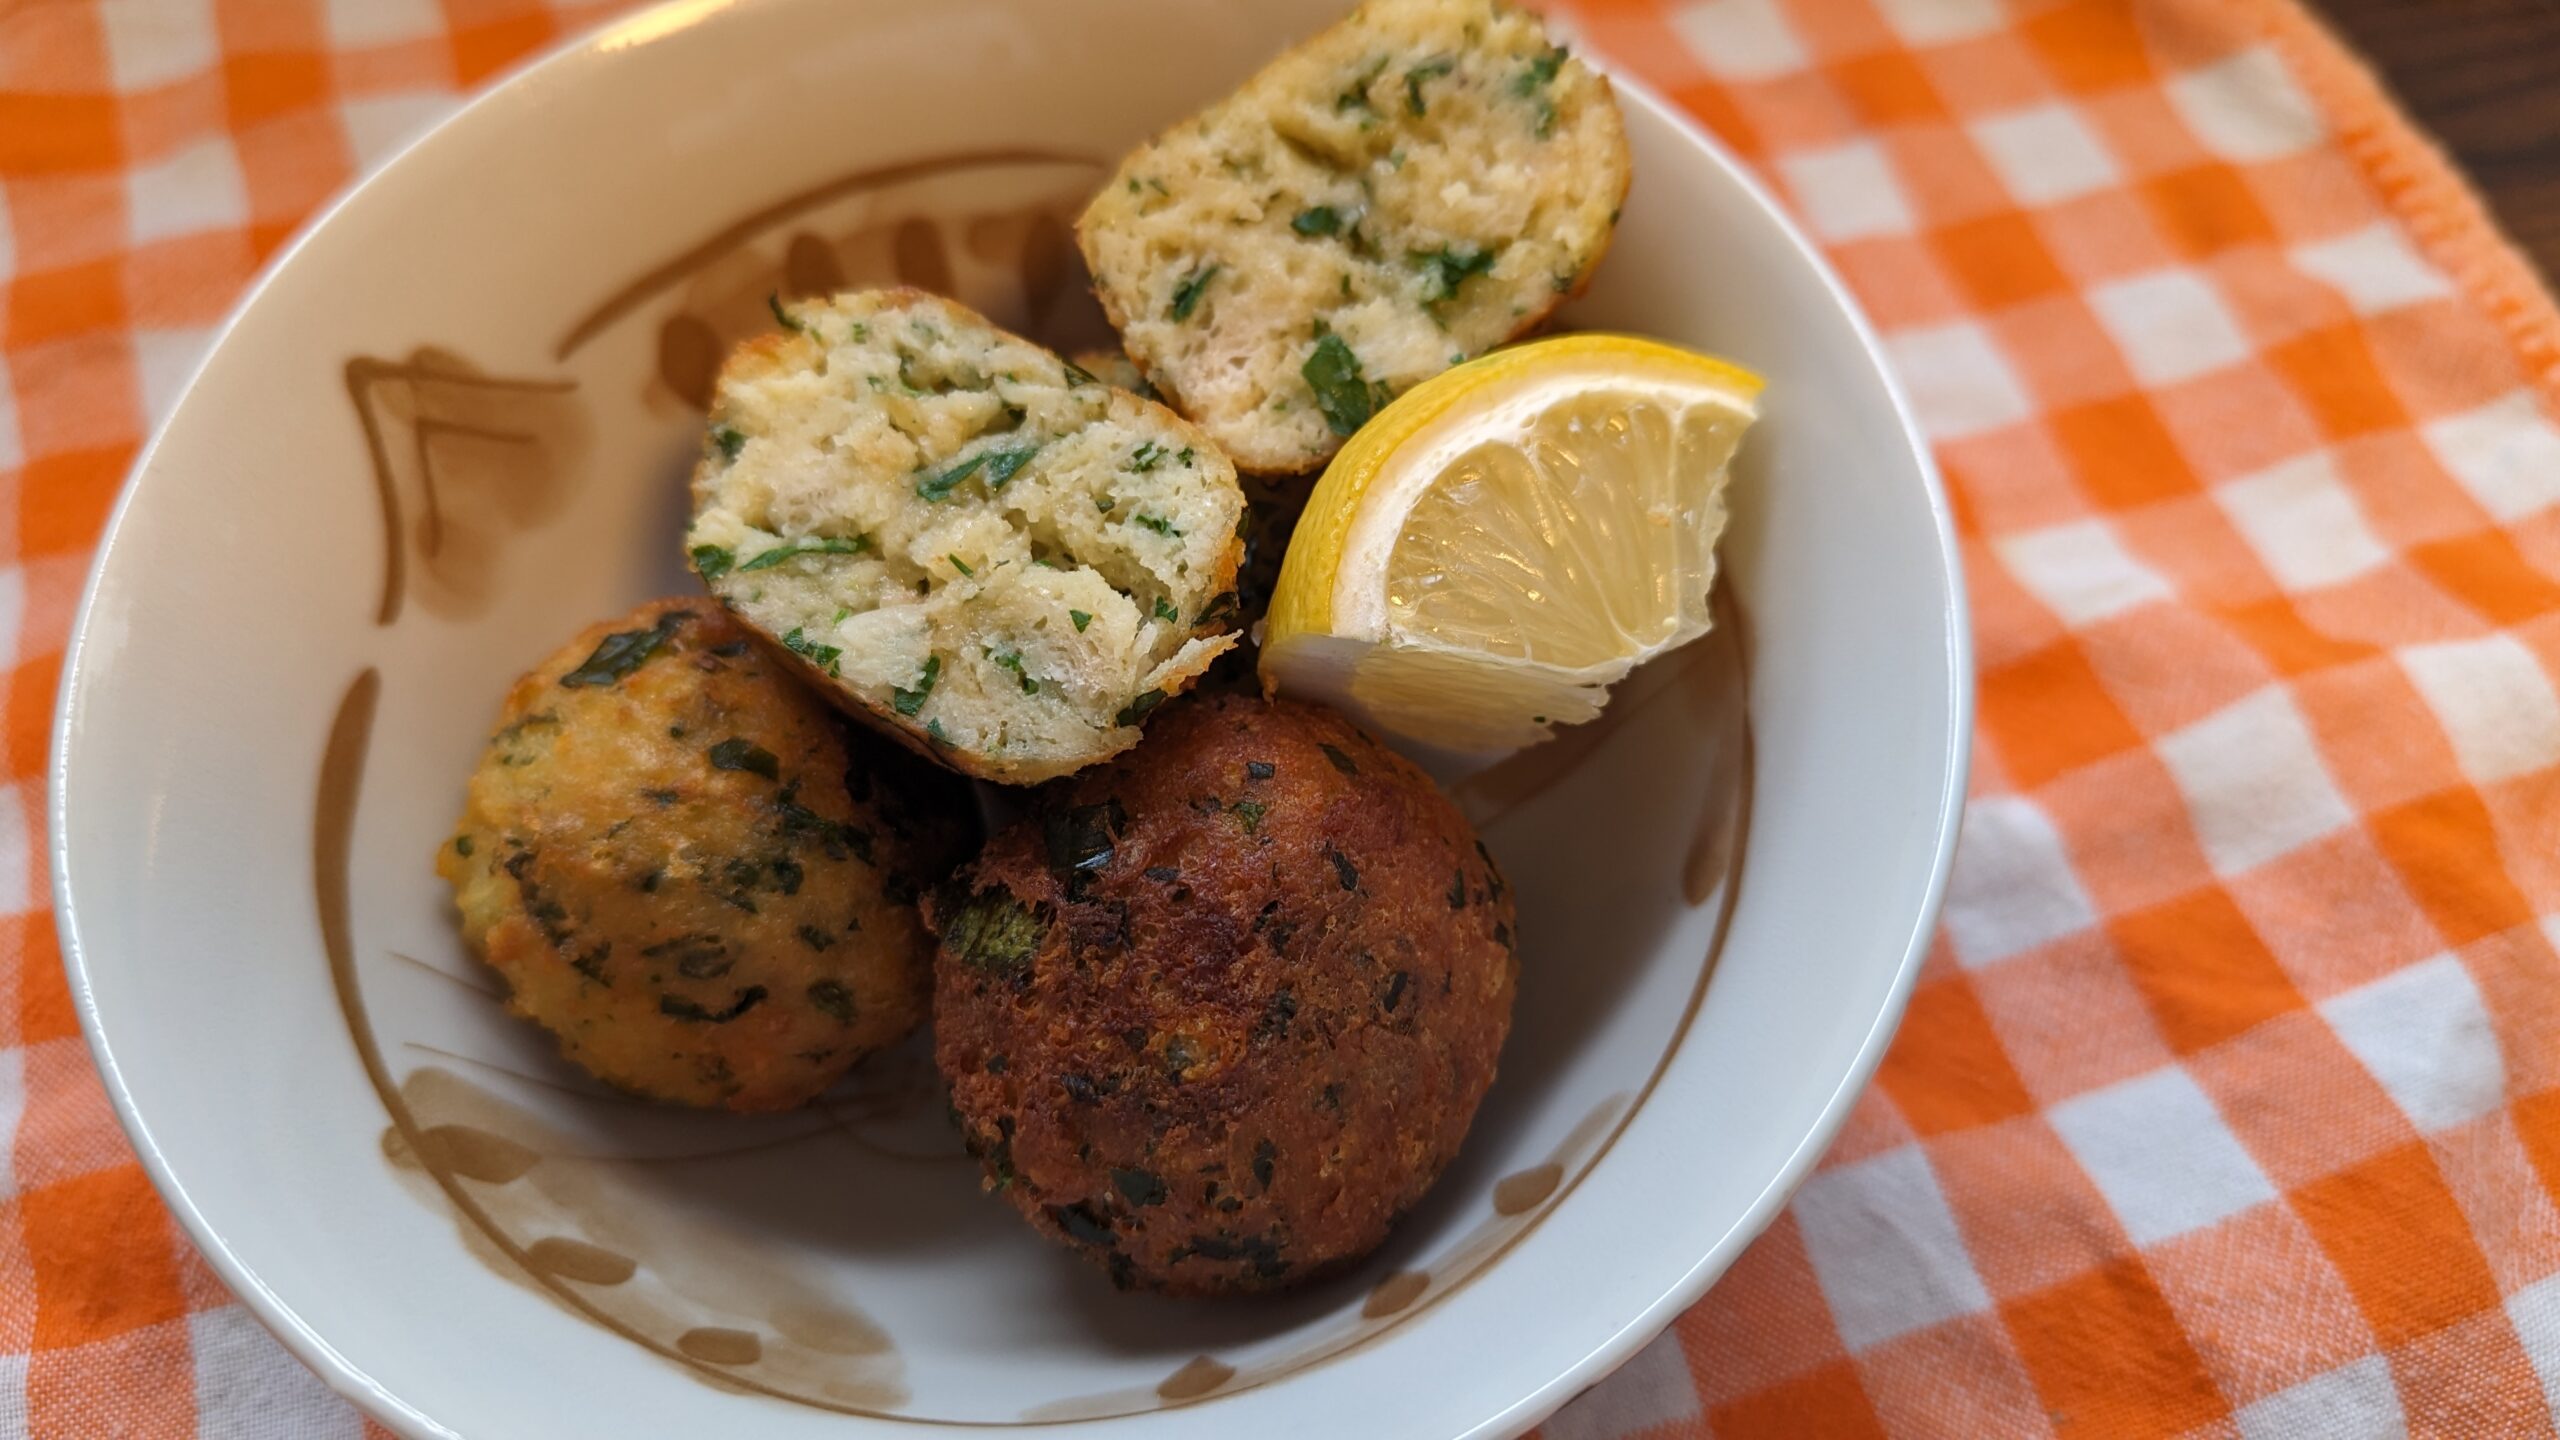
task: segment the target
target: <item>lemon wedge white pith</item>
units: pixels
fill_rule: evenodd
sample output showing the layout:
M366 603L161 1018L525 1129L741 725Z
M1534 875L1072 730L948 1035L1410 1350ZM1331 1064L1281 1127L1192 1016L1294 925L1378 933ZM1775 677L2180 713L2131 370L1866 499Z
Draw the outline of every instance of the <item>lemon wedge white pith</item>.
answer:
M1597 716L1610 686L1637 665L1705 633L1728 464L1757 411L1760 377L1720 360L1634 337L1592 334L1537 341L1463 365L1412 389L1351 438L1315 487L1285 559L1263 643L1262 676L1277 691L1335 704L1374 727L1455 755L1491 755L1537 742L1551 726Z

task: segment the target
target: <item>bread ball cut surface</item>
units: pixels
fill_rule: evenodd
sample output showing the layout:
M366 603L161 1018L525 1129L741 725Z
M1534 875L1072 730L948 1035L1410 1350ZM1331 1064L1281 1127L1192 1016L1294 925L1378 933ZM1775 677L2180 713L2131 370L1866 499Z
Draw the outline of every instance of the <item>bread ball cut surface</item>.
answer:
M1164 407L1111 386L958 305L911 289L776 306L787 328L741 347L718 378L686 544L696 570L724 604L797 660L838 704L962 772L1003 783L1036 783L1097 763L1136 744L1142 719L1236 643L1234 587L1245 507L1232 464L1201 432Z
M1140 369L1248 472L1295 473L1317 468L1388 397L1528 330L1584 284L1608 246L1631 175L1623 124L1607 81L1554 43L1536 16L1485 0L1372 0L1344 21L1282 56L1231 96L1130 154L1079 220L1079 239L1104 306Z

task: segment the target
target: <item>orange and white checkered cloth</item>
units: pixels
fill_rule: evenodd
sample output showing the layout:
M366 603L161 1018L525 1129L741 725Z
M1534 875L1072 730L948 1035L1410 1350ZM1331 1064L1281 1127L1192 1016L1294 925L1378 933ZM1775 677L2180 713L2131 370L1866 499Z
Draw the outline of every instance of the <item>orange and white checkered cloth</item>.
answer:
M2293 0L1571 0L1583 41L1679 100L1779 187L1873 313L1939 449L1967 546L1982 672L1976 790L1943 930L1880 1079L1795 1205L1673 1332L1547 1425L1548 1437L2550 1434L2560 1361L2560 427L2560 315L2455 177ZM0 0L0 877L0 1436L356 1437L366 1424L281 1353L219 1286L160 1208L111 1118L77 1032L46 906L40 829L46 732L74 596L120 478L226 308L295 225L353 174L507 64L601 14L518 0Z

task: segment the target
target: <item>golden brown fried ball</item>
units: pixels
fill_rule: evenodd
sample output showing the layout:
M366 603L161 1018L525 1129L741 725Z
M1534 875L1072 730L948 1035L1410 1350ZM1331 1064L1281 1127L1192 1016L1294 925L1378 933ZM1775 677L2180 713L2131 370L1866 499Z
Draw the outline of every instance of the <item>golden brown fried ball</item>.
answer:
M1495 1072L1515 993L1514 912L1509 891L1464 819L1417 769L1333 713L1296 703L1217 695L1169 707L1136 751L1051 789L927 904L941 943L936 963L937 1057L987 1180L1039 1228L1106 1266L1116 1283L1186 1293L1264 1289L1297 1282L1372 1250L1452 1159Z
M509 1008L554 1032L568 1058L610 1083L659 1100L744 1111L790 1108L820 1093L861 1057L907 1035L927 1012L930 948L914 899L958 860L976 821L961 782L850 728L710 600L662 600L587 631L515 684L469 787L463 819L436 866L455 889L466 939L509 983Z

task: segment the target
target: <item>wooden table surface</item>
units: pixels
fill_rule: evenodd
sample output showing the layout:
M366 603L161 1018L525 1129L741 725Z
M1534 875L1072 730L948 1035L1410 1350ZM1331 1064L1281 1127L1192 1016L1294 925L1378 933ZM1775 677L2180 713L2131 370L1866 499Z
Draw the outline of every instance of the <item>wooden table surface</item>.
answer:
M2345 38L2376 68L2416 121L2452 153L2495 211L2504 228L2540 266L2546 278L2560 277L2560 0L2313 0Z

